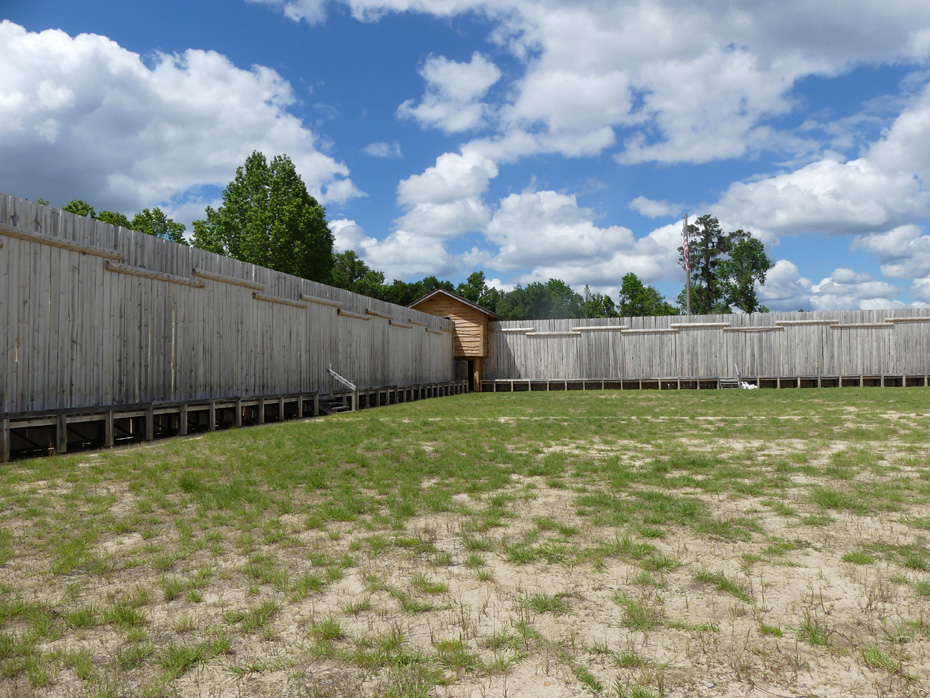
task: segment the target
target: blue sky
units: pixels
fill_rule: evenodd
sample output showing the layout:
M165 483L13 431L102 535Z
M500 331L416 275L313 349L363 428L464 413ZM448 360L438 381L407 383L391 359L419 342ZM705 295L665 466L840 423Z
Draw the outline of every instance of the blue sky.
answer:
M150 3L5 0L0 14L0 192L60 205L75 197L126 214L158 205L189 226L219 195L252 150L291 156L312 193L324 204L339 249L352 249L389 278L416 279L431 273L457 282L479 268L500 287L553 277L612 294L630 270L674 300L684 281L676 253L683 215L715 214L727 230L743 228L762 238L776 263L759 295L772 310L898 307L930 304L930 4L913 0L786 0L780 3L685 2L681 0L214 0Z

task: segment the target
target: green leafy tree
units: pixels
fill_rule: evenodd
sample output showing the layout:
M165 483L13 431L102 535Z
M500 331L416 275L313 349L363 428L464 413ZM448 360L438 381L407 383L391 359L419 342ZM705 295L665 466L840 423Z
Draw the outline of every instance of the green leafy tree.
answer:
M450 281L442 281L431 275L419 281L409 283L395 279L391 285L384 287L384 300L400 305L408 305L436 290L441 289L455 293L455 286Z
M678 310L673 306L665 301L664 297L653 287L644 284L635 273L630 272L623 276L619 297L619 313L621 317L640 317L673 315L678 314Z
M133 228L127 216L121 213L107 210L105 210L91 217L96 217L96 219L109 224L126 228Z
M560 279L550 279L546 282L533 282L524 287L519 285L501 299L496 312L506 319L542 319L575 318L581 317L583 298Z
M97 213L92 205L82 200L76 199L63 206L62 210L113 225L138 231L184 245L188 244L184 237L185 226L172 220L159 208L147 209L135 214L132 220L122 213L106 210Z
M371 297L381 299L384 294L384 273L372 270L353 250L348 250L335 256L335 262L332 277L333 285L350 291Z
M768 271L774 264L767 255L762 241L741 229L729 234L731 247L727 258L721 262L719 269L721 276L724 280L724 288L725 298L728 303L748 313L757 312L764 312L758 301L755 284L764 285Z
M456 293L460 296L476 304L480 303L481 298L486 292L487 288L484 271L476 271L469 275L466 281L459 284L456 288Z
M609 295L601 294L591 291L588 285L586 284L583 295L584 299L581 308L581 317L586 318L600 318L617 317L617 309L612 299Z
M487 309L495 313L503 295L500 290L487 285L485 275L483 271L476 271L469 275L466 280L458 285L455 292L462 297Z
M95 218L96 214L94 207L85 201L79 199L75 199L61 207L61 210L67 212L84 217Z
M175 222L166 215L159 207L152 209L145 209L134 216L129 227L147 234L181 244L187 245L188 243L184 236L186 228L183 224Z
M724 286L718 274L718 268L723 257L729 250L730 246L728 237L723 231L716 217L705 214L697 219L695 223L688 226L691 273L691 313L704 314L719 312L729 312L728 308L724 311Z
M218 209L206 208L206 220L194 222L194 244L198 247L244 261L320 282L331 282L334 263L333 236L326 223L324 209L309 193L289 157L280 154L268 162L262 153L255 150L237 170L234 179L223 192L223 203Z
M709 215L703 215L693 224L688 226L691 268L691 311L696 314L726 314L732 312L732 306L748 312L757 312L760 308L755 290L755 284L764 285L766 273L773 265L765 252L763 243L749 233L741 230L724 233L717 219ZM686 307L685 290L678 297L679 308ZM679 247L680 261L683 265L683 249Z

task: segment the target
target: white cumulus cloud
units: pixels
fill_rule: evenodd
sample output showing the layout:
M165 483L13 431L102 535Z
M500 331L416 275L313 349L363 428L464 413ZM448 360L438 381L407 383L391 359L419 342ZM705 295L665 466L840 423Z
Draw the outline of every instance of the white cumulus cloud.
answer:
M399 142L395 141L391 143L382 142L372 143L365 147L364 152L372 157L383 159L396 159L402 157L402 150Z
M677 204L673 204L666 201L653 200L643 196L638 196L630 202L629 207L644 216L651 218L657 218L672 215L676 215L682 211L683 207Z
M877 233L860 236L853 241L852 248L864 250L873 253L878 257L882 274L891 278L909 279L930 275L930 236L924 235L921 227L914 225L903 225L885 233Z
M434 238L450 239L467 232L484 230L490 218L490 211L483 198L491 179L497 176L498 170L495 163L474 152L447 153L438 157L434 166L401 182L398 187L397 202L407 210L405 214L395 222L398 229L418 235Z
M593 287L605 288L618 286L623 275L632 271L647 283L677 275L677 247L681 229L675 225L660 228L637 240L629 229L618 226L598 227L591 211L579 206L575 197L552 191L537 191L511 195L502 200L487 229L486 237L500 249L491 263L492 268L503 270L531 268L522 278L528 280L561 279L572 285L589 284Z
M821 310L891 307L895 303L894 299L901 294L901 289L889 283L873 279L870 274L845 268L840 268L833 271L831 275L811 287L811 299L814 309Z
M322 201L342 201L360 194L348 177L348 167L316 149L317 137L287 110L296 100L289 83L273 70L257 65L246 71L235 66L227 57L211 51L189 50L179 54L157 54L150 65L106 37L88 34L72 37L58 29L34 33L6 20L0 23L0 165L0 177L20 184L18 194L30 198L43 196L56 204L83 197L99 208L132 211L172 200L205 185L225 186L252 150L289 155L311 192Z
M398 107L398 113L401 117L412 118L424 126L438 128L449 133L461 132L483 126L490 108L480 100L501 77L500 69L476 51L468 63L455 62L444 57L429 56L419 72L427 83L426 93L418 105L412 100L407 100Z

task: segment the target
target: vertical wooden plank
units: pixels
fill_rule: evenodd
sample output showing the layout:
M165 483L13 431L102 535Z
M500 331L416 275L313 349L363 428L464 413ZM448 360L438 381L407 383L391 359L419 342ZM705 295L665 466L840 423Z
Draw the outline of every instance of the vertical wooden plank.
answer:
M104 442L106 448L111 448L115 445L114 410L107 410L105 417L105 433Z
M11 449L10 442L11 437L10 430L10 421L8 417L2 417L0 420L0 462L8 462L10 459L10 453Z
M150 441L154 440L154 415L153 406L151 403L146 406L144 421L144 437L145 441Z
M58 454L63 454L67 452L67 417L63 414L59 414L56 421L55 440L55 449Z
M5 331L0 334L0 369L2 376L0 383L0 412L9 412L18 411L15 393L15 383L17 375L16 346L18 333L16 312L19 304L18 285L16 277L18 266L17 262L19 247L23 242L13 238L4 238L4 246L0 251L0 321ZM8 197L0 194L0 221L8 223Z

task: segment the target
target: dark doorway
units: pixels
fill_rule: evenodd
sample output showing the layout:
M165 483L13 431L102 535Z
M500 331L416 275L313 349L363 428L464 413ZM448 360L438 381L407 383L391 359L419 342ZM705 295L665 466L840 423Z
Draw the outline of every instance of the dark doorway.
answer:
M473 393L476 389L475 382L475 362L472 358L467 361L467 371L468 391Z

